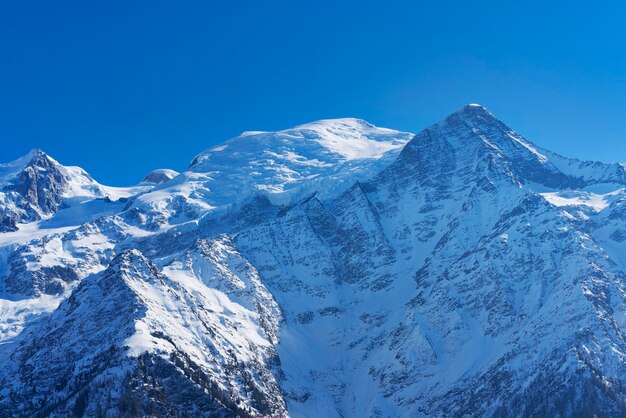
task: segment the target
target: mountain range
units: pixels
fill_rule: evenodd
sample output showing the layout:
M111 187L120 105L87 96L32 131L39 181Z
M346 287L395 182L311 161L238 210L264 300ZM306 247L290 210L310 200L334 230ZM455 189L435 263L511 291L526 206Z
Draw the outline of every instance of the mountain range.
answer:
M537 146L501 122L483 106L470 104L417 134L377 127L361 119L323 120L276 132L246 132L196 156L185 171L155 170L134 187L103 186L78 167L65 167L39 149L0 168L0 417L133 416L211 417L395 417L626 416L626 170L623 165L570 159Z

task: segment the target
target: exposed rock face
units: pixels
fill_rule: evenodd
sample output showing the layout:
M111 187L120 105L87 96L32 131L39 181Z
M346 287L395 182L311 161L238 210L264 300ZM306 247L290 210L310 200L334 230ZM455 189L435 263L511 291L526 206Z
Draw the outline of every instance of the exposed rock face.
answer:
M30 153L29 160L24 167L3 185L2 189L4 201L2 217L0 221L4 232L17 230L17 222L32 221L53 213L58 209L62 202L62 195L67 185L68 179L61 171L58 165L54 163L41 150L35 150Z
M3 298L0 355L0 410L6 415L96 416L105 410L114 415L354 417L367 416L623 416L626 412L626 209L626 172L621 165L570 160L535 146L478 105L469 105L406 141L406 134L351 119L318 122L275 133L246 133L197 157L187 172L119 202L94 205L99 213L79 226L55 229L19 242L6 238L0 246ZM61 184L50 166L44 179L27 173L18 194L39 207L52 207L39 193ZM52 220L64 218L60 203Z

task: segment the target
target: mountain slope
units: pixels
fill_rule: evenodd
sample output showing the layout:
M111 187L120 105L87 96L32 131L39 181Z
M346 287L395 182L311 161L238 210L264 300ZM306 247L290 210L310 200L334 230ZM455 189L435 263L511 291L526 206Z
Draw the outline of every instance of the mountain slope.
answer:
M392 161L412 134L374 126L360 119L336 119L320 121L277 132L246 132L195 157L187 171L174 179L137 198L132 207L132 215L142 220L142 228L152 231L192 221L206 215L213 217L238 207L256 193L262 193L275 203L287 204L315 192L328 196L337 194L357 180L363 179Z
M128 413L134 409L136 414L181 414L191 416L256 416L261 412L267 416L284 414L280 392L269 368L276 325L266 321L270 334L262 330L255 304L241 305L232 300L237 291L218 286L220 280L230 283L248 277L257 282L254 288L244 282L240 288L252 297L264 297L262 309L272 309L272 298L257 280L253 268L240 261L232 271L223 265L206 278L202 270L187 274L170 264L168 271L176 280L169 279L138 251L129 250L117 256L105 272L83 281L49 318L25 331L19 346L9 357L11 372L5 372L0 399L3 411L17 411L21 414L41 416L67 414L78 410L90 416L106 410ZM201 250L200 259L223 256L225 251L237 258L236 248L224 240L204 243L186 255L186 259ZM205 286L201 280L210 280L223 291Z
M540 148L506 126L482 106L468 105L413 137L354 119L321 121L274 133L248 132L197 156L187 171L134 193L68 230L55 229L29 240L13 241L9 231L0 250L4 299L0 317L7 328L0 349L1 378L0 411L16 410L23 415L111 412L119 414L328 417L467 416L623 416L626 412L626 285L625 169L622 165L572 160ZM64 209L51 216L49 222L61 222ZM61 303L51 315L45 314L55 307L47 293Z

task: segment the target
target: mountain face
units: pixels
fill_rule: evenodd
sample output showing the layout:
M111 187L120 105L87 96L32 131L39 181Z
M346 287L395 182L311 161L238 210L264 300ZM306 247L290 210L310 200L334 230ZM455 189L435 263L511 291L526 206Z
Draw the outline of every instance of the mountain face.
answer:
M1 232L17 231L17 222L22 223L38 220L56 213L62 205L64 198L80 196L91 197L104 197L105 193L89 175L77 167L63 167L40 150L34 149L24 157L9 163L0 165L0 200L2 204L2 212L0 216L0 228Z
M626 412L626 172L622 165L568 159L532 144L479 105L469 105L416 135L376 127L358 119L325 120L278 132L247 132L197 156L183 174L157 169L135 188L115 189L99 185L81 170L63 167L41 152L2 166L3 208L8 225L0 235L0 416L236 416L267 417L562 416L624 416Z

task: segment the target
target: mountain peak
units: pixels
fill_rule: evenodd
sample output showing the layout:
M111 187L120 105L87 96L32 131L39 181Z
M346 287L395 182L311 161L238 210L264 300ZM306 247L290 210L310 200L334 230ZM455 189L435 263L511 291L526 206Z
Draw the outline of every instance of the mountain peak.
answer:
M36 148L33 148L24 156L32 159L38 157L48 156L41 148L35 147Z
M481 119L484 121L490 120L491 121L499 121L486 107L479 104L475 104L465 104L462 108L455 112L448 117L459 117L465 120L468 119Z
M598 183L623 184L625 180L624 171L621 166L571 160L540 148L502 122L485 107L478 104L467 104L438 123L427 128L416 135L405 148L400 156L402 164L414 167L417 171L439 181L453 173L466 175L473 170L473 176L492 178L508 178L513 180L514 184L538 185L549 188L575 188Z
M326 192L331 195L343 185L371 176L395 158L414 134L375 126L361 119L346 118L321 120L274 132L251 131L215 146L200 154L193 160L185 176L210 183L210 187L202 187L207 191L203 203L207 202L213 207L228 205L246 200L252 195L259 192L270 194L274 204L284 204L316 191ZM143 196L140 201L147 201L152 196Z
M46 169L59 166L55 160L51 158L39 148L34 148L26 154L10 162L0 164L0 187L5 187L18 181L18 180L29 167L33 167Z
M134 265L149 264L149 260L145 257L141 251L137 249L128 249L121 252L114 257L109 265L112 267L124 269Z
M474 103L470 103L463 106L463 109L470 109L477 110L481 109L485 111L487 111L486 107L480 104Z
M29 152L18 158L12 161L5 163L0 164L0 179L5 179L16 176L18 173L28 166L40 161L44 158L53 161L44 151L39 148L32 148Z
M159 272L152 262L140 251L136 249L129 249L121 252L113 258L109 266L109 275L114 282L121 280L127 285L133 282L152 281L159 276Z
M401 148L410 138L412 134L391 129L378 127L362 119L354 118L339 118L337 119L324 119L273 132L257 131L248 131L219 145L213 147L197 156L191 163L190 168L198 168L219 159L223 156L237 153L238 159L245 158L257 161L259 154L268 153L283 155L283 151L288 150L292 151L291 158L313 160L313 164L341 161L361 159L377 159L389 151Z

